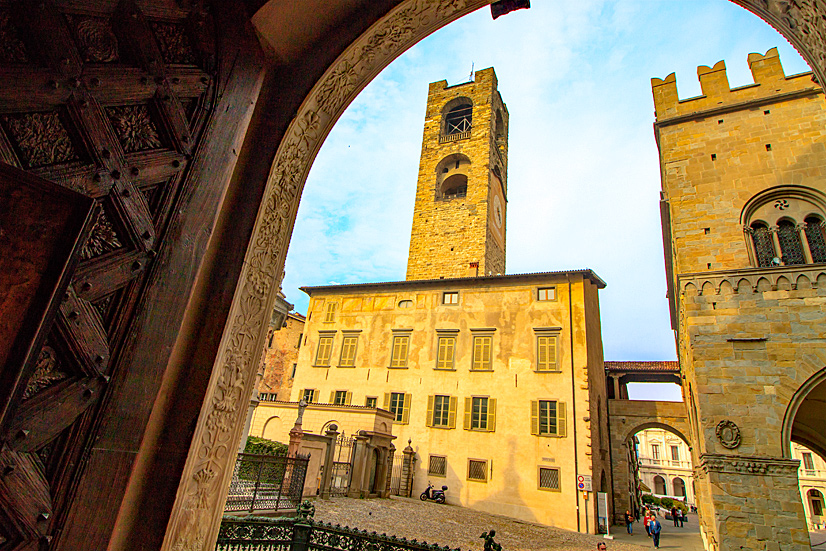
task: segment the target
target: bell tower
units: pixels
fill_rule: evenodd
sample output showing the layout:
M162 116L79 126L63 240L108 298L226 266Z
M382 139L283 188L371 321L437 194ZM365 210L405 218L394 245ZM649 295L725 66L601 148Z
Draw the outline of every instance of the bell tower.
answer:
M508 111L497 89L497 78L492 67L475 73L474 81L448 87L446 80L430 83L429 89L406 279L413 280L482 276L505 273L505 233L507 190L507 143Z

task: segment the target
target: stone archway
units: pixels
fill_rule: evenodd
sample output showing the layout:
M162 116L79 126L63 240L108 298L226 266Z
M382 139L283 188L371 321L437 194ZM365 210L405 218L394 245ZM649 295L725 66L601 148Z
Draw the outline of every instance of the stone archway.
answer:
M826 457L826 402L826 366L804 382L792 397L783 421L782 438L782 449L784 457L791 458L791 442L797 442L804 445L814 451L822 457Z
M400 2L383 2L380 6L393 8L385 13L371 12L359 20L375 22L366 32L355 38L343 32L335 37L340 54L305 95L300 88L306 81L279 94L272 91L283 84L270 80L264 89L274 97L292 94L302 101L294 117L291 107L277 107L271 98L271 106L281 109L273 122L257 109L253 125L277 127L251 130L247 142L252 141L257 132L271 140L280 136L244 259L237 259L238 279L221 342L216 352L214 365L170 520L164 548L197 548L197 542L210 542L217 531L218 519L213 513L224 500L232 458L226 454L227 443L239 439L246 403L251 393L260 350L257 345L277 294L277 274L281 274L302 188L311 164L325 137L348 104L375 75L405 50L424 37L459 17L489 3L485 0L407 0ZM823 24L819 16L820 2L732 0L762 18L787 38L811 65L821 81L826 73L826 52ZM250 0L255 7L260 7L258 29L263 40L278 44L278 25L266 25L267 12L275 2L262 6ZM320 73L311 52L305 51L293 62ZM358 18L360 8L343 6L343 2L325 9ZM244 168L260 176L261 166L249 168L253 161L238 171L243 178ZM302 14L309 20L312 29L313 15Z

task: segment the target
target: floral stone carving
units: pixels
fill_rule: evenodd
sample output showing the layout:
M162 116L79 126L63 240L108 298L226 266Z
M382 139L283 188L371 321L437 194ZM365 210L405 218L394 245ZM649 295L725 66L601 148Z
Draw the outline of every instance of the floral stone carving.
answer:
M107 115L113 126L122 146L127 153L161 148L162 144L157 130L150 116L148 107L144 105L130 105L128 106L111 107L106 109Z

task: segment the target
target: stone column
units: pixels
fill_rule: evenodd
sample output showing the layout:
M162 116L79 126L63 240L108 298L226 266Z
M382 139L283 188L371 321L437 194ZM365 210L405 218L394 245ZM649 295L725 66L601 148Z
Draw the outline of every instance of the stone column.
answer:
M407 497L411 497L413 488L413 471L415 460L415 452L411 446L412 440L408 439L408 446L403 451L404 456L401 476L400 489L400 495Z
M359 434L354 436L354 449L352 455L350 487L348 493L348 497L366 497L367 493L364 481L368 457L368 437Z
M327 447L321 484L321 490L320 495L321 499L329 499L330 495L330 488L332 477L332 472L334 460L335 446L336 448L338 434L337 430L338 426L332 423L326 431L324 435L330 439Z
M800 497L798 474L799 461L787 459L758 456L745 456L722 454L705 454L700 457L698 489L703 495L698 496L700 505L703 509L705 544L710 551L739 551L743 549L774 551L810 551L810 543L803 506Z

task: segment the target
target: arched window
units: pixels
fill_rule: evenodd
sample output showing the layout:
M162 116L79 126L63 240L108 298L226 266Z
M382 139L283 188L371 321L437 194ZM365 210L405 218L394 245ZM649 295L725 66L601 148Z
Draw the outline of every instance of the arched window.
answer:
M771 266L775 253L771 232L766 224L762 222L754 222L750 228L758 266L763 267Z
M655 476L653 481L654 483L654 493L658 495L667 495L666 488L665 480L661 475Z
M466 197L467 193L467 176L463 174L455 174L444 180L442 184L441 197L445 199L450 199L460 197Z
M446 104L443 111L443 118L442 135L449 136L471 132L472 126L472 118L473 104L470 98L464 97L454 99Z
M686 490L685 483L682 478L677 477L673 479L673 495L676 497L686 497Z
M795 223L788 219L778 221L778 242L779 240L782 255L781 260L786 265L794 265L806 263L800 239L800 235Z
M817 262L826 262L826 239L823 222L826 211L826 196L816 190L800 186L778 186L766 190L755 196L746 203L741 214L741 222L747 235L749 252L753 265L762 267L775 266L780 264L788 266Z
M818 263L822 263L826 262L826 239L824 236L824 224L823 220L816 216L810 216L805 219L805 233L811 254L813 262Z
M823 516L824 503L824 499L822 493L818 490L814 489L810 489L807 493L808 501L809 499L810 509L813 516Z

